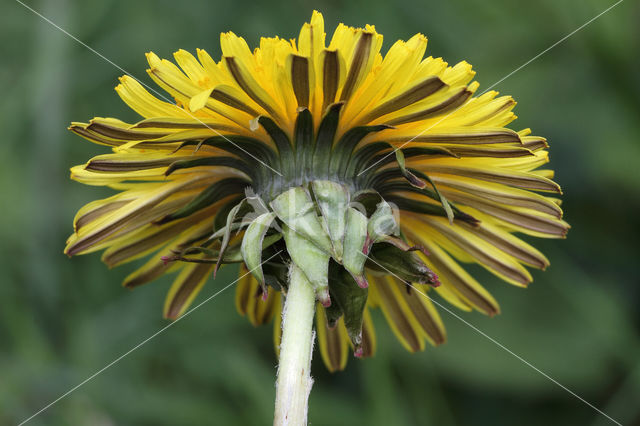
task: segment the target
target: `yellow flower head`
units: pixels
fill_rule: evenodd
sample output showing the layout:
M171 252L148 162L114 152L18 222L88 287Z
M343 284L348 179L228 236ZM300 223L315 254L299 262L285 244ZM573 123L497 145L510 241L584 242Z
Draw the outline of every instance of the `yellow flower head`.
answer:
M212 273L222 264L241 263L241 275L235 299L239 311L257 325L274 319L277 342L282 295L287 290L287 265L293 261L307 276L318 296L317 330L322 357L331 371L345 367L350 344L358 356L369 356L375 351L375 337L369 309L379 307L401 343L410 351L423 350L426 341L437 345L447 340L442 321L428 297L436 294L459 308L494 315L500 311L496 300L458 263L476 263L513 285L526 286L532 279L526 267L545 269L548 259L515 234L547 238L563 238L569 227L562 219L559 199L543 195L561 193L551 170L539 168L548 162L546 139L505 127L515 119L513 98L492 91L473 97L478 87L471 66L465 62L450 66L440 58L424 57L427 39L419 33L407 41L397 41L382 55L382 37L373 26L354 28L339 24L327 45L322 15L316 11L295 40L263 38L255 51L232 32L221 34L222 59L216 62L204 50L175 52L175 63L147 53L150 77L176 101L152 95L133 77L123 76L115 91L143 120L131 124L112 118L95 118L88 123L73 123L69 129L92 142L112 147L114 153L101 155L71 169L71 178L86 184L112 187L117 195L85 205L78 213L65 251L69 256L105 249L102 260L111 267L147 256L149 261L125 279L124 286L136 287L169 272L178 272L165 302L164 315L174 319L183 314Z

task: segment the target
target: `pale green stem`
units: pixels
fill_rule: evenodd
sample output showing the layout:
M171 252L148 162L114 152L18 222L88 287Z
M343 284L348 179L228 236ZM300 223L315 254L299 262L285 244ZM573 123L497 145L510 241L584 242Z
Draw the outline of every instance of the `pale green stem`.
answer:
M310 373L310 368L314 337L313 328L313 321L315 310L315 294L312 285L301 270L292 262L289 273L289 286L282 315L282 340L280 348L280 360L276 385L276 397L274 421L274 426L303 426L307 424L308 399L313 382Z

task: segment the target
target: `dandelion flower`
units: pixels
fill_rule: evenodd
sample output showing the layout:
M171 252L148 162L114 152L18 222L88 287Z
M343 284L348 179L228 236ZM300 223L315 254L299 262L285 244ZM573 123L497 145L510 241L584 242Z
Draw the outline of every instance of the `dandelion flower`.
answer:
M419 33L407 41L397 41L382 55L382 37L373 26L354 28L340 24L327 44L322 14L314 12L310 23L304 23L297 40L264 37L252 52L245 41L231 32L221 34L222 58L217 62L201 49L196 56L182 49L174 54L175 63L147 53L149 76L173 99L155 97L131 76L123 76L116 90L124 102L143 118L132 124L113 118L94 118L88 123L73 122L69 129L90 141L111 147L114 153L100 155L70 170L72 178L84 184L113 187L117 194L85 205L78 213L65 251L69 256L104 250L102 260L111 267L144 257L150 260L125 279L125 287L136 287L169 272L178 273L165 301L164 315L174 320L186 311L207 280L223 264L240 263L241 276L236 291L236 306L254 325L274 320L276 347L281 344L281 308L299 293L292 284L301 281L304 302L285 309L300 325L315 318L320 355L331 372L345 368L350 347L359 358L374 354L376 343L370 309L379 308L402 345L411 351L421 351L427 342L436 345L447 340L442 320L429 298L435 294L464 311L477 310L491 316L499 313L498 303L460 264L476 263L507 282L524 288L533 280L527 268L545 269L549 260L517 235L562 239L570 226L563 220L552 171L543 167L548 161L547 142L527 129L511 130L515 101L492 90L474 97L478 87L471 66L464 61L450 67L442 58L425 57L427 39Z

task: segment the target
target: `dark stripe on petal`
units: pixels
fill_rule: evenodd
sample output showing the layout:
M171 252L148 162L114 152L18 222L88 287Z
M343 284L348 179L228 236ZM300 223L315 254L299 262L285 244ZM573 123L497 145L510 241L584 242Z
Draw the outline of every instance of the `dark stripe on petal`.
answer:
M348 353L348 345L346 339L346 331L343 331L344 326L342 320L333 328L329 328L328 326L324 309L319 303L316 312L316 327L319 347L322 358L327 368L331 372L340 371L344 369L346 365Z
M429 143L460 144L491 144L510 143L521 144L519 136L515 131L508 129L493 130L491 131L469 128L459 132L445 133L438 134L438 133L425 133L414 137L410 135L399 138L389 136L388 140L393 141L407 141Z
M404 231L412 240L417 241L427 249L430 254L425 260L428 265L434 269L438 274L443 286L451 286L472 304L476 308L490 316L494 316L500 312L499 306L493 297L482 287L447 254L438 246L432 241L427 240L423 238L416 238L414 234L408 231L404 227Z
M214 89L210 95L210 97L222 103L231 107L239 110L245 112L253 117L259 116L259 112L252 108L248 105L230 94L228 89L223 86L214 88Z
M429 108L406 115L402 115L387 122L388 124L395 125L403 124L423 120L447 113L456 109L463 105L472 95L474 93L464 88L463 88L452 96L439 104L436 105Z
M213 204L214 203L221 200L226 197L235 194L242 194L245 187L251 183L243 179L233 178L226 178L214 183L205 189L196 197L183 207L157 221L156 224L160 225L168 222L186 217Z
M310 94L309 79L309 62L307 58L297 55L291 55L291 70L290 68L292 85L299 107L308 107L309 105Z
M342 91L340 99L342 101L347 101L355 90L361 74L369 58L373 40L373 33L362 32L354 49L351 62Z
M562 209L550 198L530 191L514 188L483 183L475 184L463 180L442 178L439 176L434 176L434 181L441 185L494 202L519 207L524 207L548 214L560 219L563 214Z
M374 355L376 350L376 339L375 330L371 316L368 308L365 308L364 313L363 319L362 340L362 357L370 357Z
M85 166L85 170L109 172L120 172L146 170L148 169L159 168L168 166L174 162L179 160L189 158L187 157L167 157L167 158L143 161L127 161L108 159L93 159Z
M212 222L210 215L212 212L210 210L175 223L165 227L158 227L154 225L149 225L146 229L155 229L157 231L140 238L134 235L128 240L129 244L116 246L118 248L111 247L105 251L101 260L106 263L110 268L135 259L144 253L163 244L181 233L190 227L197 226L199 222L205 221Z
M375 119L406 107L411 105L431 95L447 85L436 76L432 76L425 79L404 92L377 107L372 111L366 115L363 121L368 122L375 120Z
M205 156L181 160L179 159L174 159L178 161L172 161L164 173L166 177L170 175L176 170L207 166L216 167L229 167L241 171L254 180L256 176L256 169L245 162L236 158L225 156Z
M530 150L524 147L515 146L513 147L489 147L481 146L483 147L475 146L452 146L446 148L448 149L457 156L462 157L480 157L503 158L507 158L529 156L534 156L535 154Z
M328 106L334 103L338 88L340 77L340 72L339 53L336 51L324 50L323 73L323 105L321 110L322 114Z
M174 294L168 296L165 308L165 317L171 319L177 319L188 307L195 296L199 291L209 276L213 268L213 264L198 264L193 266L186 266L191 270L186 274L180 274L173 285L177 287Z
M160 118L155 117L139 121L131 127L132 129L141 128L157 128L180 129L197 129L208 128L218 130L232 132L238 128L227 125L209 121L203 118L197 119L196 118L182 119L170 117L164 118L160 117Z
M247 270L243 263L241 264L239 272L240 278L236 286L236 290L235 301L238 312L242 315L246 315L249 308L250 297L255 296L255 292L258 286L257 282Z
M548 144L544 138L532 137L524 137L523 140L523 147L524 147L532 151L537 151L537 150L549 148Z
M489 229L485 223L479 226L473 227L463 224L468 231L478 236L501 250L526 264L539 269L544 269L549 265L549 261L542 254L525 243L521 241L521 245L514 242L519 239L504 231L497 229Z
M183 191L198 184L200 184L203 178L188 180L177 182L161 192L152 193L148 198L148 202L140 204L133 210L87 235L80 238L65 249L65 253L69 256L73 256L90 248L123 228L130 222L149 213L149 209L159 204L173 194L179 191Z
M427 335L432 344L438 345L446 342L446 334L439 317L433 306L426 306L431 303L427 298L426 287L421 286L415 290L411 288L407 289L405 284L396 283L400 287L400 294L402 294L413 314L424 331ZM418 293L418 290L419 290L425 294ZM437 318L433 316L438 316Z
M535 214L527 209L518 207L511 207L501 204L491 202L469 194L444 190L448 197L455 201L469 206L503 221L532 231L541 233L551 237L561 238L565 237L569 229L569 225L560 219L546 214Z
M124 143L120 141L112 141L98 135L94 132L86 130L86 126L74 125L70 125L68 129L78 135L92 142L105 145L112 146L118 146Z
M439 166L434 164L430 164L419 168L427 173L439 173L463 176L476 179L503 184L520 188L558 193L562 193L559 185L551 180L532 173L520 172L514 170L491 168L461 167L449 166Z
M150 262L124 279L123 286L129 288L133 288L145 284L158 278L165 274L172 265L164 262L160 258L160 256L155 256L149 261Z
M108 213L112 212L129 203L132 200L123 200L121 201L115 201L108 203L88 212L77 219L74 224L75 231L77 232L83 227L87 224L103 216Z
M507 257L505 253L499 250L492 251L482 247L469 233L458 226L451 226L435 220L426 219L431 227L439 233L451 243L461 249L465 254L474 258L477 262L491 270L523 286L528 285L532 280L530 276L520 264Z
M396 285L394 282L396 278L387 277L375 279L375 288L379 295L379 301L384 314L398 338L405 345L407 349L413 352L421 350L424 348L423 340L418 334L407 314L408 308L401 295L394 291L392 287Z
M472 126L477 125L489 119L506 110L512 109L514 105L515 107L516 102L512 99L508 97L504 97L504 99L502 99L498 102L498 106L491 111L484 114L484 116L470 123L467 123L468 126ZM498 99L495 100L498 101Z
M249 82L245 79L252 77L246 73L241 72L239 65L236 62L234 57L223 57L229 70L235 80L243 91L277 121L281 121L281 117L279 115L266 100L265 100L251 88L252 85L259 87L258 83L254 81Z
M131 129L125 129L111 126L104 123L92 122L87 127L87 129L91 130L101 135L112 138L130 141L156 139L167 135L170 133L147 132Z

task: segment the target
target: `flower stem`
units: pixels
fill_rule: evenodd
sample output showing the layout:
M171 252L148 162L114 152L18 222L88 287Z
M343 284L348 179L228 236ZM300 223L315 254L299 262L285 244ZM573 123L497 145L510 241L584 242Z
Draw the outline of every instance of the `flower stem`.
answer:
M274 426L303 426L307 424L308 399L313 382L310 373L310 368L314 337L313 328L313 319L315 311L315 296L313 288L304 273L292 262L289 273L289 286L282 315L282 342L280 348L280 360L276 385L276 397L274 421Z

